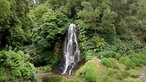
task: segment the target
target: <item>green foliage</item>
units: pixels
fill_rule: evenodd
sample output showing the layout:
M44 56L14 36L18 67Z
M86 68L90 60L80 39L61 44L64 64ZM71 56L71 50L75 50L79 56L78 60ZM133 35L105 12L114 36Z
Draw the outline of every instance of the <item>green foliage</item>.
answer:
M96 56L96 52L92 50L88 50L86 53L86 58L84 59L89 60L90 60L94 58Z
M29 80L34 81L36 81L36 72L35 68L28 60L29 56L24 54L22 51L15 52L11 50L7 51L0 51L0 74L3 74L1 75L2 77L1 76L0 81L7 81L18 82L19 79Z
M48 0L46 1L47 5L49 5L50 8L55 9L59 8L60 6L64 5L65 1L63 0Z
M1 66L0 71L0 77L1 75L0 80L2 82L7 81L9 78L7 75L5 68L2 68Z
M52 57L56 57L58 58L58 56L52 56L55 55L60 55L60 50L62 50L57 48L63 47L60 45L63 43L63 39L67 29L69 21L67 17L67 16L62 13L58 11L56 11L56 12L51 9L47 9L47 7L43 5L40 5L33 10L31 14L35 13L34 15L37 20L38 18L39 19L38 21L36 20L36 22L33 29L32 30L32 44L30 48L33 48L29 51L26 51L35 59L31 60L36 63L45 64L54 64L60 59L57 59ZM54 52L54 49L58 49L56 50Z
M109 68L112 68L120 70L125 70L126 66L121 63L119 63L119 61L114 58L102 58L101 61L102 64Z
M138 66L145 65L146 61L145 63L145 49L142 49L144 50L139 53L132 53L131 56L128 56L124 57L126 56L120 57L119 61L124 64L126 65L127 69L134 68L136 66Z
M52 69L51 65L47 65L45 66L41 66L37 68L39 70L37 71L44 72L51 72L52 70Z
M105 67L100 64L100 60L99 60L95 58L93 58L93 59L89 61L83 66L78 70L77 69L76 75L76 79L80 79L84 81L85 82L99 82L97 81L104 82L102 81L106 82L105 77L106 79L105 75L106 77L107 72L104 71L106 70L107 71Z
M14 0L8 1L10 0L1 0L0 3L1 6L0 11L1 11L0 16L1 17L0 24L0 33L1 31L0 38L1 38L0 41L0 45L1 47L5 47L7 45L20 47L21 46L25 43L28 43L30 38L30 29L29 27L31 22L27 15L28 11L29 13L28 1L26 0L20 1Z
M107 66L108 67L113 67L113 66L115 62L115 60L114 62L112 58L103 58L101 61L103 65Z
M124 57L122 57L118 60L122 63L125 64L127 69L133 68L135 65L135 63L130 61L131 60L127 57L128 58Z
M133 68L128 70L126 70L126 66L124 64L117 62L119 61L115 61L113 62L117 64L114 64L115 66L112 66L108 67L108 75L107 76L109 77L107 77L110 81L111 79L111 82L115 81L118 82L140 82L139 75L142 69L139 69L139 66L137 69L136 66L133 70ZM103 61L102 59L101 62ZM116 66L116 68L114 67Z
M93 37L89 39L89 38L86 34L87 32L85 28L84 29L85 23L80 20L75 21L77 22L78 28L77 28L79 31L79 37L80 49L82 50L81 54L84 54L86 58L86 60L90 60L91 59L97 55L97 51L99 51L103 50L106 44L106 43L103 38L96 36Z
M127 78L123 81L128 82L141 82L141 80L139 79L137 79L129 77Z
M102 51L104 52L99 52L98 55L99 58L105 58L103 57L108 58L113 58L118 59L122 56L121 55L120 53L117 53L113 51Z
M87 32L85 33L88 33L87 36L94 36L98 37L97 34L99 31L101 35L102 34L106 35L101 37L104 37L106 41L111 42L115 39L115 27L113 23L115 22L114 19L115 19L117 15L112 11L111 10L110 5L109 7L110 0L108 3L105 1L102 1L98 3L104 4L102 5L94 4L92 3L91 5L91 2L82 2L81 5L83 8L83 10L80 10L77 14L79 19L80 18L84 23L85 21L85 26L84 28L88 29L86 30ZM98 7L94 8L93 6L93 4L95 7L95 5Z
M106 43L104 39L97 36L95 36L91 38L91 42L92 40L95 46L96 46L96 50L99 51L101 51L105 49Z
M0 11L0 17L4 17L9 16L11 5L10 7L10 2L7 0L0 0L0 9L1 13ZM2 21L2 20L1 19L1 21Z
M139 53L137 53L131 57L131 62L135 63L137 65L143 64L141 65L146 65L146 61L145 60L146 53L145 49L142 49L144 50Z
M131 77L136 78L140 77L139 76L140 71L139 70L131 69L127 71Z
M138 66L146 65L146 50L144 49L146 40L146 14L145 16L146 10L146 0L84 0L40 0L40 4L32 4L32 0L0 0L0 49L2 50L8 46L12 46L12 49L18 50L19 52L9 51L0 51L0 75L0 81L7 81L11 80L14 81L17 79L34 79L33 72L31 71L35 70L32 64L28 62L27 57L18 49L24 50L24 52L29 54L33 63L38 66L42 65L51 64L44 67L40 67L40 70L48 71L52 71L51 67L57 63L61 59L62 49L62 44L69 25L70 21L73 21L77 26L77 32L79 44L81 52L81 59L85 58L88 61L92 60L95 57L101 58L101 62L106 66L111 69L110 75L115 78L117 82L120 80L128 82L130 81L134 81L133 76L135 77L137 73L134 73L137 71L130 71ZM100 73L97 69L96 64L90 64L88 68L85 63L85 69L83 66L82 71L87 73L82 77L78 74L76 74L80 77L75 80L77 81L81 80L89 82L90 81L97 81L97 79L101 79L96 75ZM109 76L102 78L107 81L115 81ZM96 70L92 72L90 69ZM140 80L135 79L136 82ZM83 70L89 70L87 72ZM92 73L95 72L96 74Z
M34 17L33 16L34 21L38 22L36 21L43 21L39 19L43 16L43 14L47 12L47 7L44 5L40 5L38 6L33 10L32 9L31 13Z

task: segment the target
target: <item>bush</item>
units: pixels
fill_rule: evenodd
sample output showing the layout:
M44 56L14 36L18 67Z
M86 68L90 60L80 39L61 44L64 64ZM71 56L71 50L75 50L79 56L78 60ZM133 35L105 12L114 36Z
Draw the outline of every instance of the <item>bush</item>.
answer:
M136 78L138 78L140 73L140 71L135 69L131 69L127 71L131 77Z
M119 59L121 56L121 54L113 51L101 51L103 52L99 52L98 55L99 58L105 57L106 58L114 58L118 60L119 60Z
M116 59L112 58L103 58L102 60L101 58L101 63L106 66L109 67L116 67L117 68L116 62L117 64L118 61Z
M1 77L0 78L0 82L5 82L9 81L14 82L18 82L18 80L23 79L23 80L27 80L36 81L36 75L35 77L36 72L35 68L28 60L29 56L24 54L22 51L15 52L11 50L7 51L3 51L5 50L1 51L0 52L0 76L3 76Z
M145 55L146 57L146 53L145 49L139 53L133 53L128 55L130 56L123 56L119 58L119 62L120 62L126 65L126 68L129 69L134 68L136 66L146 65L146 60L145 62L146 58Z
M90 50L86 51L86 58L84 59L89 60L90 60L94 58L95 57L97 53L93 50Z
M44 72L51 72L52 70L52 69L51 65L45 65L47 66L42 66L38 68L39 71Z
M119 60L119 62L125 64L126 65L126 69L130 69L134 67L136 64L133 62L132 62L130 58L126 57L121 57Z

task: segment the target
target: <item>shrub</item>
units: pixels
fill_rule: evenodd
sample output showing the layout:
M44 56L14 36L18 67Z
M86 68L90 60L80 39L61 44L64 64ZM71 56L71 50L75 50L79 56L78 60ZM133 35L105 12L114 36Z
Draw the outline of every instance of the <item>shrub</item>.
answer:
M108 58L103 58L101 61L103 65L107 66L108 67L112 67L113 61L112 61Z
M84 59L89 60L90 60L94 58L96 56L96 52L93 50L90 50L86 51L86 58Z
M22 79L27 80L36 81L36 77L35 75L36 71L34 66L28 61L29 56L24 54L22 51L15 52L11 50L7 51L3 51L5 50L1 51L0 52L0 75L3 77L0 77L0 82L8 82L6 81L18 82L18 80L24 78Z
M47 66L42 66L38 68L38 70L44 72L48 72L52 71L52 69L51 65L45 65Z
M112 50L110 51L103 51L98 53L98 57L103 58L101 57L112 58L119 59L121 56L121 54L113 51Z
M133 62L132 62L130 58L126 57L121 57L119 60L119 62L125 64L126 65L126 69L128 69L133 68L136 64Z
M117 60L113 58L103 58L102 60L101 58L101 63L106 66L109 67L117 67L116 62L117 64Z
M140 73L140 71L135 69L131 69L127 71L131 77L136 78L138 78Z

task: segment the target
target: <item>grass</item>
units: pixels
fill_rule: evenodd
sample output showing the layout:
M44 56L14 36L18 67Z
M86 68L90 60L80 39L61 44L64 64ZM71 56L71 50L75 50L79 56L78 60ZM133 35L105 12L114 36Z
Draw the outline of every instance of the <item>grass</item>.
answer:
M78 70L77 71L75 75L75 79L76 78L74 82L81 82L79 81L88 82L96 82L98 79L98 82L105 82L108 77L105 75L107 75L107 71L108 71L106 67L101 64L99 59L95 58L91 59L93 60L90 60L83 66Z

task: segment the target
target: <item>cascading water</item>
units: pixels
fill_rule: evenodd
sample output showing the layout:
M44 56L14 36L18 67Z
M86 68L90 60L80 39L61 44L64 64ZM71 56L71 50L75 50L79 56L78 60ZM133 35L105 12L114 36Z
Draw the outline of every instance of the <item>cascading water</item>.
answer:
M32 0L34 4L40 3L39 2L39 0Z
M64 46L63 53L65 61L64 70L63 68L63 73L61 74L66 74L71 75L71 73L75 66L80 60L80 52L77 39L76 32L76 25L72 23L71 23L68 29L68 33L66 37L65 36Z
M33 0L33 3L36 4L36 0Z

